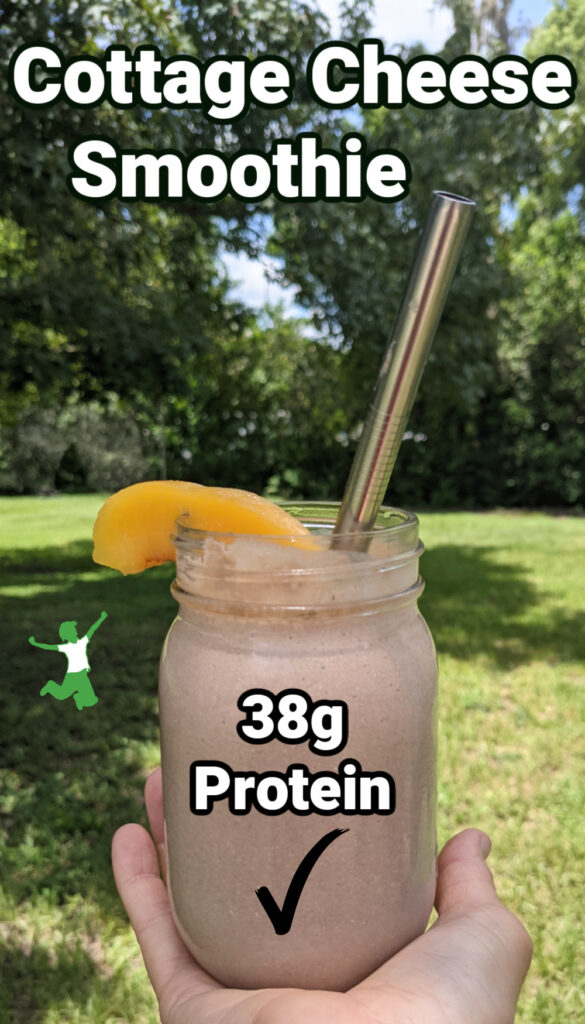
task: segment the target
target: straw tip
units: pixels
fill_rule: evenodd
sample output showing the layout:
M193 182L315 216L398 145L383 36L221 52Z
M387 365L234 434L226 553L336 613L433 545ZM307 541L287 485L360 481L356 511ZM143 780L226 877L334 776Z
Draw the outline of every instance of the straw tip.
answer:
M467 205L474 207L476 206L476 202L466 197L442 190L433 190L433 196L456 203Z

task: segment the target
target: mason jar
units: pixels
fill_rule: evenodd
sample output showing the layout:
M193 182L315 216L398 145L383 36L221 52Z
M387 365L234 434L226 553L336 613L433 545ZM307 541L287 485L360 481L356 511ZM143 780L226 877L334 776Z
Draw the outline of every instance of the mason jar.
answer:
M287 538L204 533L176 524L177 575L171 590L180 607L163 646L160 670L161 747L168 886L177 927L192 955L214 977L231 988L292 987L348 990L425 930L433 904L436 880L436 743L437 669L433 640L416 604L423 587L417 566L422 552L416 515L396 509L382 508L363 552L346 549L343 539L330 542L338 506L307 504L286 507L310 528L312 536Z

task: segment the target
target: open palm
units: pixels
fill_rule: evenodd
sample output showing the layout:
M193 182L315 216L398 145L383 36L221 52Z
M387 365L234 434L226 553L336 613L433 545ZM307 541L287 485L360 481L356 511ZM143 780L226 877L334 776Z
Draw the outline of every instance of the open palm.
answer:
M166 887L160 875L158 854L164 859L161 775L158 769L147 782L145 792L147 810L154 843L146 830L137 824L124 825L114 835L112 856L116 884L140 943L146 967L159 1002L162 1024L382 1024L508 1024L513 1021L518 995L531 959L532 941L517 918L500 903L486 859L490 844L487 835L475 829L467 829L448 842L440 855L436 905L439 916L431 928L347 993L287 989L238 990L225 988L196 963L180 938L173 920Z

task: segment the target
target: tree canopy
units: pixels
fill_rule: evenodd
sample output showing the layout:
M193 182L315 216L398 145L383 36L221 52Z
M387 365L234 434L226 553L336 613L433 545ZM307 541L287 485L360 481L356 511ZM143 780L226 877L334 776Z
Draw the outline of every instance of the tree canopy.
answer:
M227 283L217 261L219 246L254 249L257 243L256 209L227 199L221 205L185 204L181 209L137 203L128 208L116 201L90 206L71 196L66 187L68 145L77 137L105 134L132 148L170 145L187 150L196 138L198 146L263 148L276 133L296 130L307 117L307 100L299 90L299 102L284 112L252 107L245 119L228 126L215 124L194 111L115 109L107 104L81 110L61 103L37 111L15 101L3 76L0 132L10 143L1 156L4 186L0 199L1 315L4 331L0 369L6 390L61 398L73 390L87 398L109 389L130 398L138 393L156 400L181 390L186 359L237 323L238 307L227 299ZM326 30L324 18L300 0L284 5L276 0L235 5L147 0L132 4L119 0L106 4L80 0L42 0L35 4L7 3L0 24L0 51L4 64L19 45L36 39L56 43L65 57L81 53L97 54L108 44L158 44L165 53L186 52L205 60L218 53L234 51L254 55L273 46L299 70Z
M387 497L402 504L466 505L521 504L582 505L584 500L583 359L583 239L585 148L582 97L561 111L544 111L533 103L520 109L443 107L336 111L316 106L303 79L308 56L329 35L326 20L311 3L251 0L232 5L173 0L97 3L86 0L41 0L33 5L8 2L0 15L0 50L4 63L21 43L48 39L68 55L101 53L108 44L156 44L165 54L189 53L204 61L220 53L277 54L291 62L297 81L293 103L272 111L252 105L245 117L228 126L212 122L196 110L117 109L107 104L81 110L62 103L37 111L17 103L3 79L0 128L7 142L0 156L5 186L0 195L0 389L3 395L0 446L0 486L31 489L75 479L73 455L67 474L59 468L66 437L93 429L114 452L125 430L134 437L129 475L163 472L306 497L340 496L431 196L437 187L469 196L479 204ZM78 136L108 135L127 147L266 151L273 139L311 129L336 149L344 132L358 128L367 136L369 149L392 147L407 155L413 170L410 195L399 203L244 203L227 197L219 203L84 203L66 190L68 144ZM226 250L260 253L267 235L283 282L292 284L314 327L273 310L259 315L232 298L220 256ZM456 28L440 54L446 62L471 51L490 57L514 47L507 0L446 0ZM527 56L562 53L582 72L585 41L585 0L559 0L528 42ZM370 0L342 4L348 40L368 36ZM17 472L17 456L33 439L46 476ZM94 461L83 478L108 487L115 477ZM425 52L415 45L398 51L405 60ZM82 443L75 459L87 460L91 444ZM63 439L48 451L51 435Z

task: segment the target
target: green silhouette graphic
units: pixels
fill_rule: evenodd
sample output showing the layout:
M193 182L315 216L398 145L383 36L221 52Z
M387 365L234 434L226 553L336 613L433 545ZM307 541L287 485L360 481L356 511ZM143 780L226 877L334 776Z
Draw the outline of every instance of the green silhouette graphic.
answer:
M37 642L33 636L29 637L29 644L44 650L58 650L67 657L68 665L66 674L61 685L50 679L40 691L40 696L51 695L60 702L72 696L79 711L92 706L99 702L88 675L90 667L87 655L87 646L94 633L107 617L107 613L102 611L99 618L91 625L84 637L78 638L76 621L64 621L59 628L59 636L65 642L60 644L46 644Z

